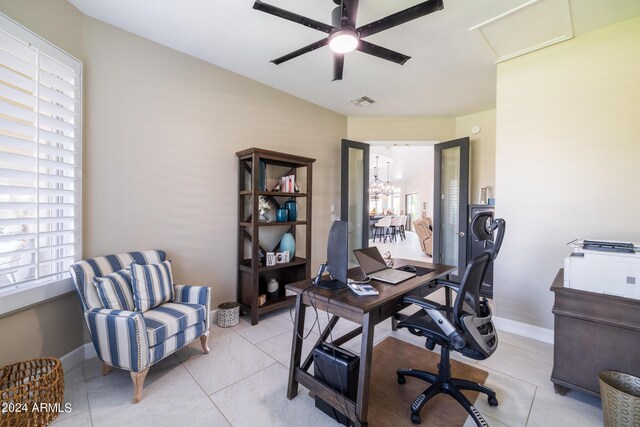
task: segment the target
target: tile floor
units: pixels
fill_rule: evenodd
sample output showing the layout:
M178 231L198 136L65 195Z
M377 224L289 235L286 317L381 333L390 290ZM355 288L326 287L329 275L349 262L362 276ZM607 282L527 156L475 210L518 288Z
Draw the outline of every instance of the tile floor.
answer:
M253 327L244 319L234 328L224 329L213 326L210 342L211 352L207 355L202 353L197 341L152 367L146 379L142 401L136 405L131 404L132 386L128 372L116 370L104 377L100 375L100 362L94 358L65 373L65 398L72 406L72 412L60 415L54 425L59 427L80 426L232 426L236 427L289 426L339 426L315 408L303 387L295 400L286 400L286 390L292 329L289 310L283 310L272 314ZM602 426L600 400L578 392L571 392L564 397L554 394L549 378L552 366L552 345L500 331L500 346L492 358L476 363L489 373L486 384L495 389L500 403L499 407L489 407L485 398L479 397L475 403L491 427L544 426ZM403 330L393 332L389 320L376 327L375 342L391 335L423 347L423 341ZM308 331L307 351L318 336L317 328ZM339 320L336 334L350 329L349 321ZM345 346L358 353L358 337ZM320 312L319 322L322 327L327 323L326 313ZM471 364L476 362L454 353L455 358ZM315 318L314 312L309 311L307 319ZM467 420L465 427L476 425ZM374 419L369 425L376 427Z
M380 242L378 238L375 243L370 239L370 246L377 246L382 254L390 250L393 258L401 258L426 262L432 262L432 257L423 252L422 252L417 234L411 231L405 231L406 240L403 240L397 237L396 241L391 242L388 238L386 242Z

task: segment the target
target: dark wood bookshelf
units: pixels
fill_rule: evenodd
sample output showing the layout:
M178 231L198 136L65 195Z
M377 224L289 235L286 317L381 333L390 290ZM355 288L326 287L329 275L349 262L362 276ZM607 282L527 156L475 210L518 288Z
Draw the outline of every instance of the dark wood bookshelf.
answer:
M251 325L257 324L261 315L293 304L295 296L286 296L285 285L311 277L311 237L312 187L312 167L315 159L257 148L250 148L236 153L238 160L238 270L237 298L242 310L251 314ZM289 262L266 267L260 257L261 252L267 252L260 240L260 230L265 227L269 228L283 226L282 234L290 231L296 240L296 256ZM285 203L282 199L295 198L302 200L298 204L298 221L279 222L275 221L266 222L252 220L259 217L258 200L260 196L264 196L275 210ZM267 181L276 180L285 175L294 175L296 184L300 187L301 192L268 191ZM267 294L266 283L273 278L280 284L276 297L268 298L264 305L259 305L260 294ZM304 245L297 245L297 237L304 236ZM279 244L269 252L279 252ZM299 174L305 178L298 180ZM278 232L276 229L269 232Z

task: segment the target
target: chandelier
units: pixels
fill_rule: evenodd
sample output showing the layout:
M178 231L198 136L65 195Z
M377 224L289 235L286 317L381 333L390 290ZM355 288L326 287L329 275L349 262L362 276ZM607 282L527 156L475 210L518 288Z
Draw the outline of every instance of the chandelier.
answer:
M390 175L389 162L387 162L387 180L385 184L383 186L383 194L387 196L391 195L392 194L394 189L391 183L390 182Z
M376 166L374 169L374 179L369 184L369 194L371 200L379 200L385 189L385 185L378 177L378 156L376 156Z

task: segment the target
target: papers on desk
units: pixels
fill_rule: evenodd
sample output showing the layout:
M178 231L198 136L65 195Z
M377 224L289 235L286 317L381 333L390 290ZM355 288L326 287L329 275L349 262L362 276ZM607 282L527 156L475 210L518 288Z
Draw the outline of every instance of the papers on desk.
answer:
M365 284L348 283L349 288L354 292L359 295L363 296L374 295L378 295L379 293L373 286L366 284Z

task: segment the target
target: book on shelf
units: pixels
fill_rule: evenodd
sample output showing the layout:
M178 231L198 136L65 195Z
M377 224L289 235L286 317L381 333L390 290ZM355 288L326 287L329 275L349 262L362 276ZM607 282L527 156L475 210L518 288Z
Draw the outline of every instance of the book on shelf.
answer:
M288 176L283 176L280 180L280 191L283 192L287 192L291 193L295 192L295 175L286 175Z

